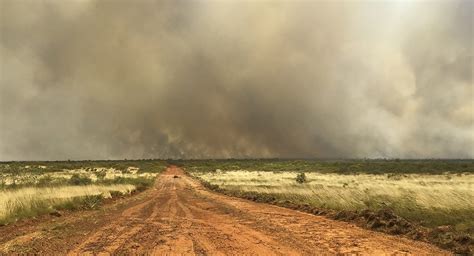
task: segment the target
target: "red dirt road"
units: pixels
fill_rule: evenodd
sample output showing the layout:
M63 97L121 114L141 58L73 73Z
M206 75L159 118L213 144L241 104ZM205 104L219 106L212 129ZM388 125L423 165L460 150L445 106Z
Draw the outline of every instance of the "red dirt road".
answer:
M190 255L312 255L353 254L376 255L446 255L450 253L427 244L363 229L348 223L333 220L271 205L261 204L217 194L206 190L197 182L183 174L179 168L169 167L158 179L154 188L131 198L124 199L97 211L79 212L33 224L23 223L0 227L0 254L20 253L65 254L73 255L96 254L106 255L113 254Z

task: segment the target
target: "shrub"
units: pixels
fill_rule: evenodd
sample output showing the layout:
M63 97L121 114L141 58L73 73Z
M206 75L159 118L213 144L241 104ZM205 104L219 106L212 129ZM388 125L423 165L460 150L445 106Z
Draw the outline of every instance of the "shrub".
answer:
M296 182L301 184L307 182L306 176L304 172L300 172L302 173L297 174L296 178Z
M106 174L106 172L97 172L96 175L99 180L103 180L105 178Z
M70 178L69 183L72 185L88 185L92 183L92 180L90 178L81 176L77 174L75 174Z
M85 209L96 209L99 207L103 200L103 196L101 195L88 195L82 198L82 207Z
M124 195L122 192L118 191L110 191L110 195L112 198L123 197Z

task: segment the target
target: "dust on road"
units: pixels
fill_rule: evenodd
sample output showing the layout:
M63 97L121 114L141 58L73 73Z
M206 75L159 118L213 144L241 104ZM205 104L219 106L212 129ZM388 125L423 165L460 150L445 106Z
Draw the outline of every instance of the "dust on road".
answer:
M0 227L0 235L4 234L4 239L0 238L0 253L32 253L82 255L87 254L140 254L163 255L299 255L344 254L401 255L413 254L418 255L445 255L449 253L428 244L366 230L350 224L275 206L257 203L213 193L203 188L199 183L185 175L181 169L171 166L158 179L154 188L135 197L105 208L100 211L76 213L36 225L26 225Z

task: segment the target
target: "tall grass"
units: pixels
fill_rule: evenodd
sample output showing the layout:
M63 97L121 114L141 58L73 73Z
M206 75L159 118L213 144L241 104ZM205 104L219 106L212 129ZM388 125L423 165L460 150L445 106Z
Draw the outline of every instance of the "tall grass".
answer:
M8 223L20 219L54 211L60 209L71 209L83 206L87 208L95 208L99 203L101 198L106 198L111 197L111 193L129 194L137 188L133 185L127 184L116 184L112 185L97 185L75 186L49 187L36 187L22 188L15 190L11 190L1 191L0 196L0 223Z
M253 192L261 194L271 195L282 200L288 200L296 203L307 204L317 207L338 210L354 210L392 208L397 215L430 227L444 225L452 225L457 229L472 233L474 226L474 174L442 175L410 174L388 174L384 175L362 174L355 174L343 175L331 173L306 173L306 182L301 184L296 181L299 172L228 171L218 171L216 172L193 172L194 175L226 190L244 192Z
M22 162L0 163L0 224L12 222L16 220L62 209L91 208L97 207L101 200L116 194L129 194L133 191L141 191L152 185L156 177L164 168L163 161L91 161L69 162Z

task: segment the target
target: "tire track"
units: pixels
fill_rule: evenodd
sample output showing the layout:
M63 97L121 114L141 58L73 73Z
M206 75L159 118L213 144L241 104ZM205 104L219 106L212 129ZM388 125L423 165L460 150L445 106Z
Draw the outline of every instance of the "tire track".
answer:
M427 244L371 231L362 229L354 225L275 206L257 203L214 193L205 189L197 182L184 174L182 170L176 167L169 167L157 180L154 187L134 200L130 200L115 209L111 206L106 214L99 211L84 213L73 218L64 220L64 236L48 237L47 233L41 233L46 224L28 228L28 234L18 233L20 238L5 240L4 244L8 245L9 252L14 252L18 248L29 248L33 254L49 254L68 251L68 255L310 255L321 254L407 255L449 255L449 253ZM96 223L86 228L84 223ZM19 239L22 237L31 237L31 239ZM19 246L18 241L24 243Z

